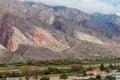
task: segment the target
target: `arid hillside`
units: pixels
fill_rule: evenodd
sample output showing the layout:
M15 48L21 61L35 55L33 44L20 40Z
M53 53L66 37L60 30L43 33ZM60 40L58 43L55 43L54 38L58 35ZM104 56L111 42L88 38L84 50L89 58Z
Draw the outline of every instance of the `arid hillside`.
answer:
M18 1L16 0L0 0L0 55L1 61L4 61L4 59L8 60L10 62L17 61L17 62L31 59L36 60L42 60L63 59L81 59L79 60L88 59L113 58L120 57L120 18L119 16L110 14L111 15L106 15L98 13L93 14L93 15L85 13L77 9L68 8L63 6L56 6L52 7L39 2Z

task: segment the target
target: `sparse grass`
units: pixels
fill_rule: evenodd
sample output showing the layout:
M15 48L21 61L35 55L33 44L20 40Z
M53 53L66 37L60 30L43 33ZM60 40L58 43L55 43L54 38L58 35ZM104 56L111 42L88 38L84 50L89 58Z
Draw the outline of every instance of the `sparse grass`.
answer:
M6 70L17 69L17 66L13 65L6 65L4 66L0 66L0 70Z

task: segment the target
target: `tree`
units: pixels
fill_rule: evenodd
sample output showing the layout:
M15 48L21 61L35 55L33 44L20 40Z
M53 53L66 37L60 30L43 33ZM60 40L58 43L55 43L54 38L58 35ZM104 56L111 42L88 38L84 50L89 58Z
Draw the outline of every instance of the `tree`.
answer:
M38 69L34 69L32 72L32 74L35 78L35 80L38 80L39 70Z
M45 77L43 77L39 80L50 80L50 78L44 76Z
M100 71L104 71L105 69L104 65L102 63L100 66Z
M84 68L82 71L83 76L87 76L87 73L85 72L87 72Z
M111 68L107 67L106 66L105 70L107 73L111 72Z
M23 73L26 79L27 80L29 80L29 76L31 75L31 68L27 66L22 66L20 69Z
M113 70L114 68L115 67L111 64L110 63L109 68Z
M42 75L48 75L52 73L47 69L45 70L41 70L40 73Z
M96 75L96 79L98 80L101 80L101 75Z
M76 71L81 71L85 68L84 67L80 66L73 66L72 65L71 70Z
M48 67L48 69L51 73L55 74L59 74L60 72L60 70L58 68L54 67Z
M92 71L93 69L90 65L87 69L88 71Z
M69 76L65 73L64 73L60 75L60 79L65 79L66 80L68 77Z

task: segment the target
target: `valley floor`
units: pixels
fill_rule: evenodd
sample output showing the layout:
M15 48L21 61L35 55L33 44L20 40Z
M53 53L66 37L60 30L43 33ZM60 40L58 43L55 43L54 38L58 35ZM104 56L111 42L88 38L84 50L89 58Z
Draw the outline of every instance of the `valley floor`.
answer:
M100 72L98 69L100 68L101 64L104 64L105 68L107 69L111 63L115 68L114 69L114 70L118 70L119 72L120 68L120 64L119 66L120 62L119 64L120 59L108 59L106 60L87 60L81 61L76 63L76 62L66 64L62 63L64 64L52 64L54 63L50 64L49 61L46 66L46 64L40 65L30 64L32 65L28 64L3 64L5 65L1 64L0 67L0 76L1 77L2 73L20 73L21 71L21 70L27 73L31 73L29 71L29 69L35 69L39 70L40 76L40 77L42 76L46 76L50 78L50 80L60 80L59 78L61 74L66 73L70 74L69 75L67 80L72 80L76 79L81 80L84 78L86 78L88 79L86 80L90 80L88 78L93 77L96 77L96 75L94 75L95 71L98 71L97 74L98 72L103 75L101 70ZM86 71L85 74L86 75L86 73L90 72L90 74L90 75L85 76L84 77L80 75L82 74L82 75L84 74L84 70L86 70L90 67L94 68L91 70L93 71ZM21 80L21 78L17 77L13 78L15 77L9 77L11 78L7 78L7 80ZM30 80L35 80L34 77L31 77ZM49 67L51 71L52 70L54 72L50 72L48 71ZM6 78L0 78L2 80L6 80ZM23 77L22 80L24 80L25 77L21 76ZM15 76L16 74L15 75L13 74L11 75ZM94 74L91 75L91 73L92 73ZM72 70L73 68L74 70L74 71ZM109 71L112 72L112 70ZM38 74L37 71L36 74ZM104 74L107 75L107 73ZM105 71L106 73L106 70Z

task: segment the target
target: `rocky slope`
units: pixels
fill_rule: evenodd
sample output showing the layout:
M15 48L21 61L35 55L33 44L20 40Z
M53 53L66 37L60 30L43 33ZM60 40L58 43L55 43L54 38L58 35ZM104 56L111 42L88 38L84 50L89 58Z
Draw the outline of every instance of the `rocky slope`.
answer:
M30 59L39 60L44 60L61 59L65 58L72 59L89 59L104 58L108 57L109 58L115 58L120 56L120 42L119 44L120 38L119 30L120 25L119 16L115 15L102 15L97 13L93 15L90 15L79 10L65 7L61 6L57 6L53 7L47 6L41 3L30 2L26 1L21 2L16 0L0 0L0 54L1 60L3 56L4 53L4 57L6 57L9 62L12 62L17 61L17 62L26 60Z

